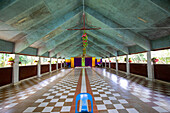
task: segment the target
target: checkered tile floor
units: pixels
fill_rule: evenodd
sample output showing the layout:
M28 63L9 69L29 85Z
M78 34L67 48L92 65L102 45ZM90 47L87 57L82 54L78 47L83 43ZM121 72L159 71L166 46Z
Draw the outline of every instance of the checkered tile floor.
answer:
M70 112L70 111L74 96L78 82L79 77L80 73L81 70L75 70L75 71L71 73L60 81L61 82L56 83L56 85L52 87L37 100L31 105L33 106L28 107L24 112L24 113L39 112L49 112L53 113L66 112Z
M134 113L139 113L134 107L130 106L127 100L123 98L120 94L105 81L100 77L96 74L93 73L93 76L90 75L92 75L89 69L87 72L89 79L90 83L93 93L94 97L99 113L116 113L123 112L127 113L125 112Z
M116 75L111 71L109 72L104 69L95 68L93 69L87 69L86 68L90 84L99 113L145 113L143 112L150 113L154 113L161 112L165 113L170 112L169 105L170 107L170 100L169 93L170 91L167 85L157 83L154 87L154 83L136 77L130 76L130 77L123 74ZM28 88L27 85L24 85L25 89L18 92L11 97L3 98L4 92L0 91L0 95L2 95L2 102L0 102L0 113L4 109L9 109L13 110L15 109L20 109L14 106L21 105L24 100L33 95L40 89L44 89L44 87L49 86L49 87L45 89L45 93L41 93L37 98L31 101L32 105L27 105L22 112L27 113L39 113L43 112L48 113L66 113L70 112L71 107L78 82L79 76L82 69L74 69L69 75L65 77L64 76L71 70L69 70L61 73L56 76L51 76L37 84L34 83L34 81L30 80L31 87ZM54 83L58 76L64 77L56 83ZM10 90L12 91L12 89L6 89L5 93L9 93L10 97ZM100 72L100 76L95 72L96 70L99 74ZM51 82L56 85L50 85ZM13 88L13 89L17 90L17 87ZM147 87L145 86L147 83ZM17 113L19 112L14 112Z
M0 95L1 99L0 104L0 113L1 111L1 110L8 109L13 107L17 105L30 96L34 94L39 90L46 86L58 78L63 76L70 71L71 71L70 69L62 73L60 73L54 76L47 76L39 78L39 79L37 78L26 81L25 81L22 83L13 88L9 87L9 90L7 87L4 91L4 89L0 90ZM26 87L31 86L28 88ZM23 86L24 83L24 88Z
M168 87L162 87L164 86L157 83L155 87L152 82L148 82L148 87L141 85L142 84L147 84L146 83L146 80L140 78L134 77L130 77L130 80L127 80L127 76L123 75L122 76L118 76L112 73L108 72L104 69L99 69L93 69L95 70L99 73L103 73L100 75L102 75L108 78L118 85L119 87L120 85L123 89L128 91L133 95L137 97L143 102L145 103L152 108L158 112L170 112L170 107L169 109L170 103L170 96L168 96L170 91L170 85L168 89ZM153 90L154 88L158 89L162 89L155 91ZM166 91L162 90L163 88L167 90ZM139 80L140 80L141 84L140 84L139 85ZM119 94L117 93L116 95L118 96ZM99 81L98 83L100 83ZM165 94L166 92L166 96ZM151 88L153 89L150 89Z

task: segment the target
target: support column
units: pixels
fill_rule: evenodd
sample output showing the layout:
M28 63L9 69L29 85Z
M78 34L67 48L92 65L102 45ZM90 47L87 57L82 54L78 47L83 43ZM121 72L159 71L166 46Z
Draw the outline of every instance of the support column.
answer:
M56 69L57 71L58 69L58 59L57 57Z
M65 61L64 61L64 68L65 68ZM65 59L64 59L65 60Z
M106 67L106 60L105 62L105 69Z
M61 70L62 68L62 60L61 62Z
M39 59L37 67L37 76L40 77L41 77L41 57L39 57Z
M15 85L18 81L19 83L19 55L17 54L15 54L15 58L13 66L13 70L12 83Z
M116 55L116 71L118 71L118 60Z
M130 66L129 59L129 55L126 55L126 71L127 73L125 74L130 75Z
M111 66L110 65L110 57L109 60L109 70Z
M51 73L52 71L52 65L51 64L52 58L50 58L49 72Z
M153 80L154 78L153 64L151 60L151 51L148 51L147 54L147 67L148 79Z

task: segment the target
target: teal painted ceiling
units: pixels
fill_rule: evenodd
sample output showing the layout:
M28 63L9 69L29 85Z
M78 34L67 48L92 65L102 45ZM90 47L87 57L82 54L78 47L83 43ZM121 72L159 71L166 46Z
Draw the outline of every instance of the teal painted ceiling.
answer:
M72 31L67 29L72 27L80 23L82 17L83 11L83 0L0 0L0 51L16 53L21 53L34 55L41 56L46 55L50 57L60 57L64 58L80 56L82 55L82 43L81 36L83 32L81 31ZM94 26L102 28L99 30L94 30L86 31L89 39L89 44L87 50L87 55L95 57L106 57L140 52L153 50L155 49L166 48L170 47L170 0L84 0L85 13L88 21L90 23ZM3 45L6 45L6 49L2 49Z

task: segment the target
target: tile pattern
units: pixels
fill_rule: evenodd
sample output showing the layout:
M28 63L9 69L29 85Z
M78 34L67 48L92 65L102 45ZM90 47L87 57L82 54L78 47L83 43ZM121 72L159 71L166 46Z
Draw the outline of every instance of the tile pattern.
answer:
M145 79L134 76L128 76L121 72L117 73L116 72L112 70L108 70L96 68L97 69L93 69L99 73L102 73L103 76L108 78L118 85L119 86L125 90L129 92L133 95L135 96L143 102L145 103L152 108L158 112L170 112L170 107L169 109L170 103L170 85L157 82L156 83L154 82L148 81ZM118 75L115 75L116 74Z
M2 110L9 109L17 105L30 96L34 94L39 90L46 86L55 80L61 77L66 76L64 75L72 70L70 69L67 70L62 73L60 73L56 75L56 73L54 73L49 76L44 76L40 78L35 78L25 81L20 84L16 85L15 87L13 86L8 87L4 89L1 89L0 92L0 111Z
M71 107L76 90L80 73L80 70L75 70L73 74L73 72L69 74L69 75L65 77L55 85L52 87L37 100L30 106L24 111L24 113L37 112L46 112L57 113L62 112L66 113L70 112Z
M91 72L90 68L89 70L88 68L87 72L90 83L93 93L94 97L99 113L121 113L125 112L126 113L126 112L133 113L139 113L136 108L135 108L129 104L128 100L122 97L120 93L113 88L104 80L96 74Z

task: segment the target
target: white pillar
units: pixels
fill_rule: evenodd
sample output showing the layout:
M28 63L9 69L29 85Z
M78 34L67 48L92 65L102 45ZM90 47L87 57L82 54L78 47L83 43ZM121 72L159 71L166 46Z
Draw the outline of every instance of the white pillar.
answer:
M118 71L118 60L116 55L116 71Z
M110 65L110 57L109 60L109 70L111 66Z
M62 68L62 60L61 62L61 70Z
M51 65L52 58L50 58L50 63L49 68L49 72L52 72L52 63Z
M57 71L58 69L58 59L57 57L56 69Z
M126 55L126 71L127 73L125 74L129 75L130 73L130 68L129 57L130 56Z
M148 51L147 54L147 67L148 79L153 80L154 78L154 74L153 71L154 73L153 68L153 64L151 60L151 51Z
M65 68L65 61L64 61L64 68ZM65 59L64 59L65 60Z
M106 67L106 60L105 62L105 69Z
M37 67L37 76L40 77L41 77L41 57L39 57L39 59Z
M12 83L15 85L18 81L19 83L19 55L17 54L15 54L15 58L13 66L13 70Z

